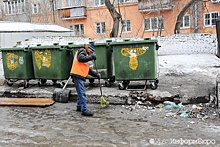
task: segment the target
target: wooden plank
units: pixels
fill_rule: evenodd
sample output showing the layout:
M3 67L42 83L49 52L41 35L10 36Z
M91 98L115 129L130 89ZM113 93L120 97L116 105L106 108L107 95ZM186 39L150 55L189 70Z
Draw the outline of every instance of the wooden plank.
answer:
M52 99L54 98L0 98L0 106L48 106L53 104L56 102Z

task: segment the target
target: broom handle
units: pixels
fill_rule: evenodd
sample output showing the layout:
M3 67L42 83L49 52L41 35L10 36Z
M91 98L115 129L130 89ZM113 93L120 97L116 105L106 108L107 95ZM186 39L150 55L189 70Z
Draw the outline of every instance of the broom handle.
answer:
M102 97L102 90L100 80L98 77L99 86L101 94ZM96 61L94 59L94 63L96 70L97 74L98 73L97 64L96 66Z
M71 77L70 75L69 77L63 88L64 90L69 81Z

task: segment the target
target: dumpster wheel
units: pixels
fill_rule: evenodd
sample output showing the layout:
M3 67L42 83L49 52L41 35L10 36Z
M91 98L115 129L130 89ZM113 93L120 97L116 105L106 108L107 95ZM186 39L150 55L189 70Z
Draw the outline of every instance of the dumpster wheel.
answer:
M25 80L24 83L24 88L28 88L29 86L28 80Z
M124 80L124 81L118 84L119 89L121 90L125 90L129 84L131 82L128 80Z
M158 89L157 88L157 86L158 82L156 81L154 82L153 82L149 85L152 90Z
M111 82L107 80L105 80L105 86L107 87L111 87Z
M123 83L119 83L118 86L119 89L121 90L125 90L126 88L125 84L124 86Z
M47 79L40 79L40 81L38 81L38 86L41 86L47 82Z
M56 84L57 82L57 80L53 79L52 80L53 84Z
M62 88L65 84L65 82L59 82L58 85L59 88Z
M89 79L90 84L91 83L94 83L95 80L93 79Z
M6 80L8 86L12 86L13 85L13 81L10 79L8 80Z

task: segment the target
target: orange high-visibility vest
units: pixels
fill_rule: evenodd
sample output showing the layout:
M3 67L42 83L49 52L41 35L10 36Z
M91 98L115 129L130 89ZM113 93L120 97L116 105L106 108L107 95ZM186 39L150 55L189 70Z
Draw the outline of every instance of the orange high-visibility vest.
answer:
M79 75L83 77L87 77L89 72L89 62L84 62L86 63L80 62L79 62L77 58L78 56L78 50L75 54L71 70L71 73L74 74Z

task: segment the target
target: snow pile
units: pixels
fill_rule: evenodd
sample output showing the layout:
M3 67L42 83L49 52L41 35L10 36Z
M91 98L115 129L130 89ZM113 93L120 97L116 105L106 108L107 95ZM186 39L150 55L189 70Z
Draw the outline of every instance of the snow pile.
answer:
M217 77L215 76L219 73L220 63L220 59L216 56L212 54L193 54L189 55L175 55L163 56L159 56L159 69L160 75L172 75L170 74L177 75L182 75L198 73L206 75L208 77Z

